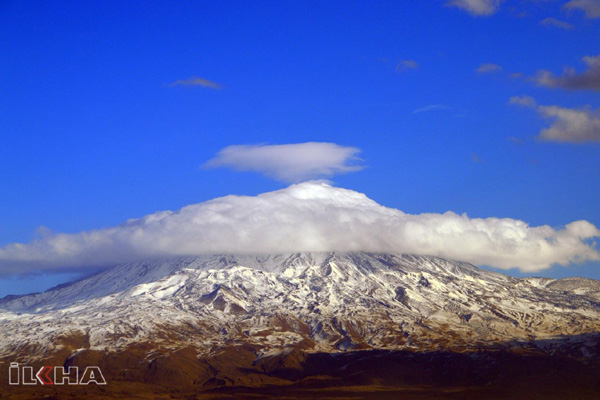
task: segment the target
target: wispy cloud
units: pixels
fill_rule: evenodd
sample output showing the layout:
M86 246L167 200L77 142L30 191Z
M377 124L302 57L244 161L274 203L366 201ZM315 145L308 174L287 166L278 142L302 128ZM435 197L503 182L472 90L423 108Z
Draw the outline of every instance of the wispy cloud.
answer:
M540 23L540 24L545 26L561 28L562 29L569 30L573 29L573 25L564 21L561 21L555 18L550 17L543 19Z
M472 154L471 152L471 160L475 163L483 163L484 161L479 155L473 152Z
M310 179L327 178L335 175L359 170L364 168L356 163L362 160L356 155L361 151L357 148L338 145L333 143L307 142L308 143L273 145L239 145L229 146L221 150L214 159L207 162L203 167L210 168L225 167L240 171L254 171L284 182L297 182Z
M405 72L409 70L413 70L418 68L419 64L414 60L402 60L397 64L396 69L397 72Z
M203 78L193 77L188 79L182 80L178 80L168 85L169 87L182 86L198 86L210 88L218 90L222 89L221 85L215 82Z
M503 0L451 0L446 3L447 6L457 7L475 16L487 16L495 14L498 11Z
M426 112L441 111L450 110L453 108L449 106L442 104L432 104L434 105L429 105L421 108L415 109L412 114L416 114Z
M513 105L517 105L526 107L535 108L537 104L534 98L530 96L514 96L509 99L509 104Z
M103 266L140 259L222 253L281 253L307 251L368 251L432 255L502 268L517 267L526 272L540 271L554 264L567 265L571 263L600 259L599 252L587 241L600 235L600 231L592 224L583 220L572 222L558 229L546 225L533 227L523 221L506 218L471 218L451 212L441 214L431 213L413 215L380 205L361 193L316 182L305 182L288 188L255 196L228 196L188 206L176 211L165 211L130 220L119 226L75 234L48 234L28 244L12 244L0 249L0 273L24 273L38 269L49 270L68 267L81 268Z
M568 10L579 10L584 12L586 18L600 18L600 0L571 0L562 7Z
M539 70L533 79L538 85L553 88L559 88L573 90L600 90L600 55L595 56L586 56L582 59L588 69L578 75L573 68L567 68L562 75L558 76L547 70Z
M519 145L524 143L524 140L521 138L516 137L512 136L511 137L507 137L506 140L514 143Z
M572 109L553 105L551 106L538 105L533 98L527 96L517 97L510 98L509 103L535 109L540 115L552 122L550 127L541 130L537 139L547 141L577 143L594 142L600 142L600 110L593 110L589 107L578 109Z
M477 73L482 74L487 74L494 73L502 71L503 68L499 65L491 63L484 63L479 66L476 70Z

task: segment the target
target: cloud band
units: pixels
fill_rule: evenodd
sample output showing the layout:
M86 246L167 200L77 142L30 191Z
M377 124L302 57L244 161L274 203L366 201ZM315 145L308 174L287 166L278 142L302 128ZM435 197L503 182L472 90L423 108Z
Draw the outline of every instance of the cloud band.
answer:
M440 214L429 213L414 215L380 205L360 193L318 182L305 182L284 189L255 196L228 196L185 207L177 211L165 211L130 220L116 227L74 234L48 234L28 244L12 244L0 249L0 271L5 274L42 270L107 266L140 259L222 253L281 253L307 251L368 251L432 255L501 268L518 267L521 271L533 272L545 269L554 264L566 265L575 262L600 259L598 252L589 240L600 235L600 231L586 220L571 222L561 229L545 226L531 227L523 221L505 218L471 218L451 212Z

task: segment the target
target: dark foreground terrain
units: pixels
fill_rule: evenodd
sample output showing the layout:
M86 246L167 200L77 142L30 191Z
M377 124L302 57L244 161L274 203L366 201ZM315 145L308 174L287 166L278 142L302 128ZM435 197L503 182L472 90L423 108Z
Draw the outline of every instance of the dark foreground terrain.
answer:
M65 362L58 355L38 365L99 365L108 383L104 386L8 386L8 359L2 362L3 377L0 386L0 399L196 399L245 398L301 399L306 398L335 399L600 399L600 360L561 354L550 355L533 349L490 349L483 351L458 353L449 351L433 352L387 351L375 350L350 352L339 354L307 354L297 348L284 355L256 360L254 349L246 346L237 346L222 350L210 358L198 359L194 350L184 349L169 355L159 355L152 359L142 358L143 350L104 354L93 351L85 351Z

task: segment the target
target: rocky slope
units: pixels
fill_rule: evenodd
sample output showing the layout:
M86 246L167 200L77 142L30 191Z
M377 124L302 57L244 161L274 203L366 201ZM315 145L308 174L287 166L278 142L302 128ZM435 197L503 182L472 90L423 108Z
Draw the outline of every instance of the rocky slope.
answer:
M152 360L155 354L171 353L184 348L192 348L200 355L211 355L226 347L251 346L255 363L300 350L304 353L334 353L352 350L400 350L464 352L499 345L514 349L537 348L548 354L567 351L577 357L588 358L597 356L597 341L588 336L600 330L600 281L572 278L557 280L534 278L519 279L479 269L471 265L432 257L362 253L299 253L283 255L251 256L208 256L126 264L71 284L38 294L0 300L0 358L20 357L30 361L61 353L70 357L82 351L119 352L132 347L144 349L143 359Z

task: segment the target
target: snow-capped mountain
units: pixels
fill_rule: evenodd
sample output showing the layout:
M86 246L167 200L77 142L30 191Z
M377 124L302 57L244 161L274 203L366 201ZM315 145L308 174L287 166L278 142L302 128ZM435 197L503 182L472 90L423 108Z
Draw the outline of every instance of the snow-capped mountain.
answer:
M572 278L558 280L539 278L519 279L483 270L469 264L422 256L336 252L254 256L216 255L124 264L85 279L38 294L0 299L0 356L44 357L57 352L73 352L83 349L117 352L146 343L148 353L192 347L200 354L209 354L224 346L248 345L255 349L256 360L296 349L311 352L332 353L363 349L451 350L459 352L493 345L538 347L548 352L560 351L566 337L577 338L577 354L582 357L594 356L598 350L596 342L587 342L586 334L600 331L600 281Z

